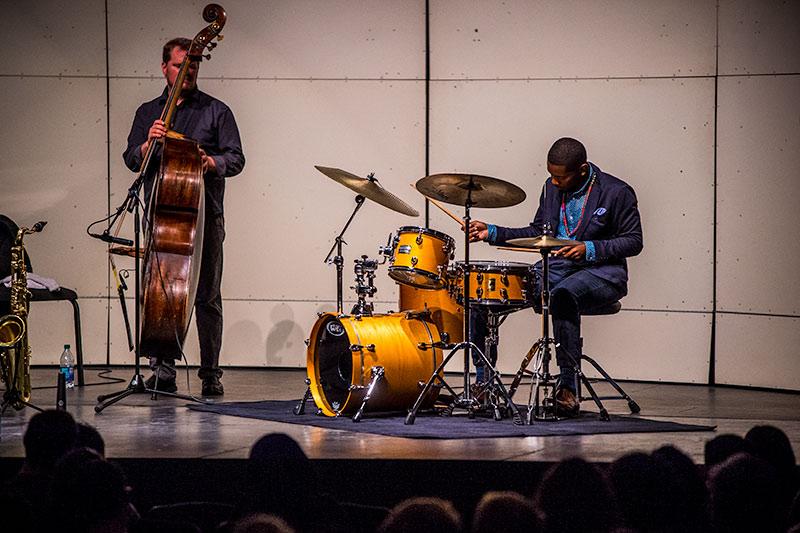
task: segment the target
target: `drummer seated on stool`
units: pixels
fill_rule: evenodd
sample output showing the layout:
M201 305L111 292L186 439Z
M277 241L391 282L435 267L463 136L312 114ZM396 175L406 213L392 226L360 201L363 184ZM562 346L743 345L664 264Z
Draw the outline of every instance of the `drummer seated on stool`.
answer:
M575 372L579 368L582 347L580 329L582 313L614 303L627 294L628 275L626 258L639 254L643 247L641 222L635 193L631 186L588 161L584 144L572 138L561 138L552 145L547 155L547 168L550 175L544 186L533 222L528 226L517 228L502 227L473 220L470 225L470 241L484 240L493 245L503 245L510 239L541 236L547 228L555 228L555 237L581 242L554 251L550 263L550 308L553 325L553 335L557 344L556 357L560 372L556 388L556 406L562 416L575 416L579 411ZM476 313L473 340L480 348L485 335L485 315ZM534 301L541 302L541 261L534 266Z

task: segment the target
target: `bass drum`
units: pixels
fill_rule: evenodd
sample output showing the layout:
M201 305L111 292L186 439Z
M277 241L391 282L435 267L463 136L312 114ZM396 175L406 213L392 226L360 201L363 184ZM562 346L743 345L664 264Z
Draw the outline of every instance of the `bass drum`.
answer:
M442 361L441 348L419 347L420 343L431 344L441 341L439 331L433 323L413 314L398 313L360 317L325 313L314 324L307 348L307 372L314 401L324 415L331 416L355 412L361 404L372 377L372 368L379 366L384 368L384 375L377 384L367 407L368 411L406 410L412 407L424 384ZM438 388L434 387L423 405L430 406L438 395Z
M399 292L399 311L406 311L414 310L419 311L428 310L431 314L431 319L441 334L447 333L448 342L455 343L463 342L464 312L463 307L456 302L456 294L451 287L435 290L418 289L404 284L398 284Z

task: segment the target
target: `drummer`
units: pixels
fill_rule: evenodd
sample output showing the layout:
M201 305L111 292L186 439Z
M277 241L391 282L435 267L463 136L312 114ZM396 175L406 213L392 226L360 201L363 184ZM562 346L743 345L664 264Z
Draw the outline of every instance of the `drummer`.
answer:
M475 220L470 223L470 241L485 241L492 245L504 245L509 239L542 236L547 222L556 237L580 242L555 250L550 265L550 305L554 338L557 344L556 359L560 369L555 395L557 411L561 416L576 416L579 410L575 371L579 367L582 348L580 331L581 313L614 303L627 294L628 276L626 258L639 254L642 249L642 230L635 192L627 183L605 172L588 160L584 145L576 139L564 137L555 141L547 155L547 168L550 175L544 186L533 222L528 226L517 228L503 227ZM479 312L473 315L473 340L481 349L486 333L486 316ZM534 285L535 305L540 305L541 283L541 261L535 265ZM483 376L482 368L478 367L478 382Z

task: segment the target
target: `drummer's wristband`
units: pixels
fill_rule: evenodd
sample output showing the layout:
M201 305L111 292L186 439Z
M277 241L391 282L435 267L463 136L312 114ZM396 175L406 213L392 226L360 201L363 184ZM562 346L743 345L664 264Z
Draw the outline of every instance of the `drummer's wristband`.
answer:
M585 241L585 249L586 247L585 258L586 262L595 262L596 258L596 253L595 246L593 241Z
M496 225L492 224L487 224L487 231L488 233L487 238L487 242L491 244L494 244L496 240L497 236L497 229Z

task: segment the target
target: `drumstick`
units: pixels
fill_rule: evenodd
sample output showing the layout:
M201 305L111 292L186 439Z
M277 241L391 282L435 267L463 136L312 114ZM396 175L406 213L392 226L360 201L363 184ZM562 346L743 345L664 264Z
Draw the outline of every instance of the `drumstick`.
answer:
M463 227L463 223L462 219L456 216L437 201L427 196L420 192L423 196L446 214L451 218L457 222ZM417 190L412 183L409 185L416 190Z

